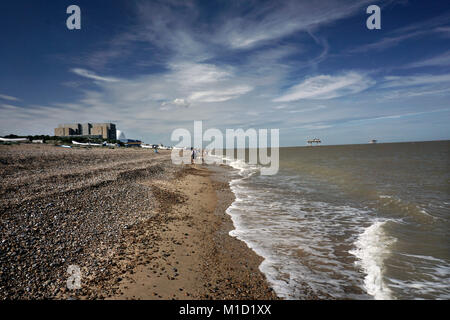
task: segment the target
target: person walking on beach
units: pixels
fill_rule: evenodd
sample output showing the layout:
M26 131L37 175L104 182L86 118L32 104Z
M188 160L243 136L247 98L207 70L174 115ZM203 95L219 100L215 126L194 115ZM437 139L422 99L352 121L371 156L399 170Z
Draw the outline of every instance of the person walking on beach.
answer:
M194 164L195 155L195 151L193 147L191 147L191 164Z

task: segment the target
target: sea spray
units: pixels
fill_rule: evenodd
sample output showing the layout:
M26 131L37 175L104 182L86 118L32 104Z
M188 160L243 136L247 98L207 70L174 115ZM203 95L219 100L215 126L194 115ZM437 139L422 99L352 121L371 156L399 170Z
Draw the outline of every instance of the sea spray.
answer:
M355 243L356 249L348 251L359 259L354 263L361 267L366 275L364 281L365 287L368 293L378 300L393 299L391 291L383 281L383 271L384 261L388 256L390 252L390 247L395 241L395 239L386 235L382 227L388 222L386 221L377 221L369 227L360 235Z

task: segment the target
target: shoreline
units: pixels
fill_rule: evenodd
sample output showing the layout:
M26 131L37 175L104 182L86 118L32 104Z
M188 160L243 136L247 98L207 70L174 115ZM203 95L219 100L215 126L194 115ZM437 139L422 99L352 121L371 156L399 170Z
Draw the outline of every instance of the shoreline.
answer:
M270 288L264 275L258 269L263 259L251 250L244 242L232 237L227 233L234 228L231 218L225 211L234 200L234 196L228 185L226 168L210 168L200 165L192 165L184 168L173 181L155 182L168 194L172 193L183 199L165 206L162 210L171 218L164 227L165 232L161 235L159 252L151 254L150 262L137 268L133 272L126 275L119 285L119 294L113 296L109 299L148 299L152 300L185 299L239 299L250 299L261 300L278 299L274 291Z

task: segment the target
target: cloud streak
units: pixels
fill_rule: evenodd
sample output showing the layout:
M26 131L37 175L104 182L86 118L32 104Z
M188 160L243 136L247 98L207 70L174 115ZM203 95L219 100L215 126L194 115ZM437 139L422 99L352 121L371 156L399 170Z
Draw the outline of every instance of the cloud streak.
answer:
M261 45L268 41L283 38L300 31L306 32L324 25L326 25L354 14L358 10L371 1L348 1L344 2L335 0L325 0L320 2L302 1L265 1L258 3L257 10L250 10L245 6L232 7L234 14L239 13L237 17L229 18L223 27L218 33L218 39L229 46L234 49L247 49Z
M359 53L371 51L382 51L399 44L402 42L413 39L436 33L441 33L439 26L447 24L450 18L450 14L443 14L443 15L418 23L413 24L396 30L391 32L389 36L385 37L378 41L372 43L366 44L353 48L348 52L352 53Z
M426 85L433 84L441 84L450 82L450 74L437 75L427 74L420 74L422 75L404 76L388 76L384 77L385 83L380 86L386 88L405 87Z
M2 94L0 94L0 99L11 101L21 101L21 99L8 95Z
M285 94L273 100L275 102L287 102L305 99L316 99L323 100L336 98L352 94L358 93L372 86L376 82L364 75L356 72L348 72L342 75L321 75L309 78L287 90Z
M116 82L120 81L119 79L111 77L107 77L101 76L98 75L93 72L80 68L74 68L70 70L70 71L78 75L86 78L95 80L99 81L108 82Z
M429 67L439 67L450 66L450 50L439 55L420 61L405 66L405 68Z
M237 98L238 97L251 91L253 88L249 86L239 86L237 87L223 88L218 90L198 91L194 92L190 95L189 99L193 101L204 102L222 102Z

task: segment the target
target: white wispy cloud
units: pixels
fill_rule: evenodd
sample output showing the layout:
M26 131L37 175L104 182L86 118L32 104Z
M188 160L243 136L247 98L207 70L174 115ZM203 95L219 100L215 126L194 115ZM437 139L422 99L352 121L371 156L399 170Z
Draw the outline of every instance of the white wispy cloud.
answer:
M19 107L14 105L8 104L0 104L0 107L3 109L15 110L19 109Z
M18 98L13 96L2 94L0 94L0 99L11 101L20 101L22 100Z
M436 97L443 96L450 94L450 74L437 75L427 74L418 74L420 75L402 76L386 76L380 84L379 88L383 90L376 99L380 101L394 99L406 99L424 96L432 96Z
M435 67L450 66L450 50L439 55L420 61L413 63L409 64L404 68L423 67Z
M264 123L268 119L261 116L267 110L273 110L271 101L283 80L298 64L290 65L284 61L285 57L302 53L302 45L279 45L254 52L247 60L241 61L239 67L211 62L218 56L233 50L254 48L268 41L282 38L296 32L304 32L304 38L310 42L312 36L315 44L324 48L318 57L305 59L305 67L322 61L327 56L328 46L326 40L311 33L314 29L358 12L368 1L350 1L346 3L336 0L327 0L313 5L308 1L282 1L275 4L270 1L261 2L246 9L247 4L227 3L219 15L215 16L212 24L199 23L199 8L194 3L171 1L137 2L135 25L113 38L105 49L97 51L85 59L90 67L85 69L71 69L78 75L95 80L100 90L95 92L78 89L85 95L72 107L98 114L102 112L113 118L127 118L129 125L142 131L155 117L159 121L152 125L152 130L167 132L173 124L187 123L193 119L208 119L217 125L237 125L241 123ZM135 49L147 46L158 49L155 58L165 72L118 79L102 75L104 66L132 54ZM148 61L140 60L136 64L146 65ZM337 94L342 94L346 90L342 88ZM255 106L254 98L260 101ZM349 84L348 91L354 90Z
M441 84L450 82L450 74L436 75L428 74L422 75L404 76L386 76L384 79L385 82L380 87L387 88L402 87L417 86L433 84Z
M359 119L347 121L347 123L353 123L369 121L374 121L390 119L398 119L407 117L411 117L426 114L437 113L441 112L445 112L450 110L449 108L442 108L438 109L420 112L412 112L400 114L396 114L383 116L368 118Z
M306 125L298 127L297 127L298 129L315 130L320 130L330 128L334 126L331 124L308 124L310 125Z
M353 53L358 53L370 51L382 51L397 45L404 41L413 39L436 33L442 32L439 26L447 24L450 18L450 15L446 13L440 16L435 17L428 20L417 23L403 27L393 31L387 36L379 40L372 43L364 44L353 48L348 52Z
M250 10L244 5L239 4L234 7L230 8L234 16L229 15L227 10L223 12L224 16L228 15L225 24L218 32L216 39L235 49L245 49L253 47L270 40L282 38L295 32L311 30L320 26L332 23L337 20L350 16L371 1L348 1L344 2L335 0L326 0L318 2L304 1L294 1L268 1L259 3L256 10ZM236 11L240 13L236 16Z
M446 86L442 88L427 87L418 89L419 88L408 88L400 90L396 90L390 91L382 96L383 97L378 100L382 101L388 99L401 99L417 97L424 96L433 96L446 95L450 94L450 87Z
M419 30L414 32L397 35L386 37L378 41L371 43L359 46L350 50L351 53L360 53L370 51L381 51L389 48L399 44L404 41L422 36L428 34L432 31L426 29L424 30Z
M204 102L221 102L237 98L238 97L251 91L253 88L249 86L238 86L236 87L224 88L216 90L198 91L194 92L190 95L189 99L193 101Z
M70 71L80 76L91 79L99 81L110 82L116 82L120 81L119 79L112 77L108 77L100 76L91 71L85 70L87 69L78 68L74 68L70 70Z
M338 126L349 126L365 124L373 122L381 121L386 120L395 120L423 115L450 111L450 108L439 108L430 110L418 112L410 112L390 114L379 116L346 119L338 122L334 120L328 121L324 121L312 122L298 126L288 127L287 130L293 129L316 130L320 130Z
M170 110L175 108L191 106L193 104L222 102L237 98L253 90L253 85L246 83L248 79L243 79L239 74L235 74L232 69L225 67L221 67L211 64L206 64L187 62L174 62L169 65L169 70L162 75L153 75L137 77L133 79L123 80L119 83L103 83L102 88L118 101L123 101L129 104L159 104L162 110Z
M214 23L207 24L198 22L202 15L198 7L194 2L186 1L140 1L136 3L136 23L126 31L113 37L106 48L101 49L82 59L92 68L97 67L102 68L111 61L123 59L137 49L136 43L142 44L147 43L159 49L162 54L152 57L160 64L164 64L166 59L189 60L196 62L205 61L224 49L248 49L256 47L272 40L277 40L297 32L309 33L313 30L358 13L371 1L367 0L326 0L315 2L307 0L279 0L281 1L239 2L226 2L223 9L213 17ZM139 61L134 62L138 65L143 65L155 62ZM323 39L314 38L322 45L326 45ZM325 46L321 56L327 53L328 48Z
M216 66L212 64L203 63L183 62L175 62L168 65L172 72L171 77L176 81L191 86L214 83L225 80L229 79L232 75L231 69L227 70L223 67L221 68Z
M187 108L190 106L190 102L185 99L181 98L177 98L172 101L166 101L161 104L161 106L160 110L170 110L176 108Z
M448 27L439 27L434 30L439 33L445 37L450 37L450 27L446 26Z
M308 108L305 108L292 110L286 111L289 113L303 113L308 112L315 111L323 109L326 109L327 107L323 105L320 105L312 107Z
M292 87L283 95L272 100L276 102L286 102L304 99L331 99L360 92L374 85L375 81L371 79L366 75L355 72L348 72L344 74L332 76L333 75L321 75L308 78L302 82Z

